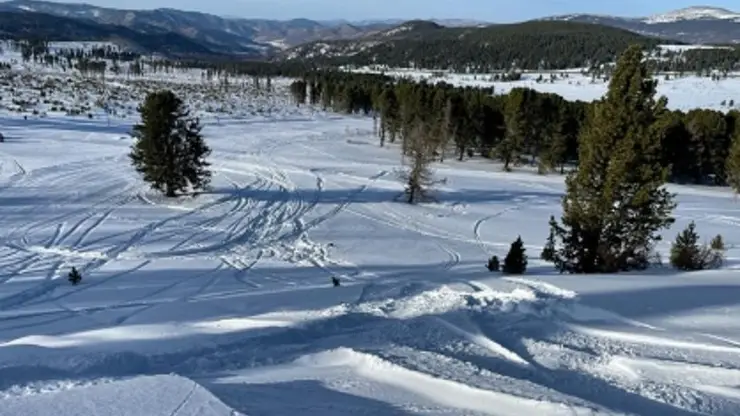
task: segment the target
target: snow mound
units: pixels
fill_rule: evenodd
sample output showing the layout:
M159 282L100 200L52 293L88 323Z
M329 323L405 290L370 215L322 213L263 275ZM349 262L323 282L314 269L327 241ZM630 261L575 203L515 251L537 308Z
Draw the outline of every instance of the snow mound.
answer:
M346 377L353 377L377 384L380 388L384 387L399 390L418 397L421 401L447 409L456 409L456 413L461 411L485 414L508 415L534 414L561 415L585 415L596 414L592 409L537 400L527 399L507 394L470 387L460 383L435 377L401 367L371 354L363 353L347 348L339 348L303 356L291 363L267 369L257 373L247 372L215 381L216 384L233 382L246 383L284 382L291 380L312 379L321 374L344 372Z
M356 312L399 319L410 319L425 316L465 311L488 314L513 313L536 315L544 317L556 314L558 305L566 310L571 309L577 297L574 292L561 289L545 283L518 279L508 279L513 283L520 284L511 291L478 290L472 293L444 285L438 288L431 288L421 283L414 283L400 286L371 284L365 287L353 311ZM576 312L568 315L578 315Z
M239 414L225 405L197 383L182 377L166 375L138 377L131 379L69 389L43 394L32 394L0 400L0 416L45 416L50 414L51 408L56 416L90 416L172 415L185 416L226 416Z

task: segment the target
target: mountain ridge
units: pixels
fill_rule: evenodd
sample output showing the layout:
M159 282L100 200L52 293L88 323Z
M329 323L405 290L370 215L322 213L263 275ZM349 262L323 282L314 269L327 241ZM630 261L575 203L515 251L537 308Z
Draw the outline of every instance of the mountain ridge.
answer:
M67 27L77 41L84 33L98 40L113 37L122 38L135 45L152 44L155 52L165 51L206 56L229 56L250 59L264 59L278 56L301 45L309 45L319 42L337 42L362 41L383 43L387 40L377 35L385 32L386 37L396 38L395 33L408 32L403 28L414 22L425 22L449 29L471 29L505 25L471 19L425 19L405 20L397 19L357 21L343 20L319 21L301 18L286 20L252 19L237 17L224 17L201 12L166 8L148 10L122 9L95 6L85 3L57 3L44 0L12 0L0 3L0 24L0 33L7 37L31 33L32 26L24 27L12 21L14 15L6 13L43 13L46 17L37 17L48 25L41 33L51 39L65 38L65 34L55 28L55 22L49 16L75 20L60 20L56 25ZM727 9L709 6L694 6L648 17L627 17L587 14L574 14L546 17L530 21L564 21L595 24L629 31L637 34L692 43L740 43L740 14ZM19 21L31 24L34 19L27 14ZM173 45L165 45L165 38Z
M262 57L267 56L276 51L302 43L320 39L354 38L371 32L388 28L391 24L371 24L360 27L345 23L331 26L307 19L295 19L283 21L263 19L227 18L201 12L180 10L172 8L161 8L149 10L130 10L95 6L85 3L60 3L38 0L12 0L0 3L0 11L17 11L36 12L93 22L103 25L121 26L144 33L167 31L186 37L216 52L227 53L231 51L243 52L247 49L260 50Z
M569 14L544 17L536 20L554 20L590 23L609 26L647 35L676 39L686 42L698 44L703 43L715 43L736 44L740 43L740 13L724 8L709 6L693 6L654 15L631 17L594 14Z

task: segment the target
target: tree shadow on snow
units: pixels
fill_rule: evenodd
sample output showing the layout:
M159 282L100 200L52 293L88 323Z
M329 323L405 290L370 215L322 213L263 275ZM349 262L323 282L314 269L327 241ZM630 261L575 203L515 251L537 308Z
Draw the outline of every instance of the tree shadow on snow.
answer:
M0 119L0 128L4 129L13 128L24 129L43 128L57 130L77 131L87 133L102 133L128 135L131 131L131 123L122 124L112 118L109 126L106 119L90 119L79 117L69 117L68 119L50 118L30 118L26 120L14 118L4 118ZM5 135L5 130L1 132Z
M319 190L315 189L298 189L294 191L278 190L280 189L261 190L249 188L238 189L222 187L218 187L202 193L206 194L227 195L242 198L247 198L255 201L270 202L276 201L313 203L322 204L344 204L349 203L356 204L392 202L402 202L402 191L393 189L368 188L330 189ZM562 196L559 192L534 191L524 190L515 192L496 190L461 190L459 191L434 191L431 195L431 202L450 203L456 202L463 203L504 203L525 204L529 206L541 203L551 204L560 203Z
M373 416L379 415L396 416L409 416L417 413L407 412L388 403L342 392L332 389L317 381L311 380L301 380L266 384L236 384L218 383L196 380L228 406L235 410L250 415L288 416L312 414L326 416L364 415Z

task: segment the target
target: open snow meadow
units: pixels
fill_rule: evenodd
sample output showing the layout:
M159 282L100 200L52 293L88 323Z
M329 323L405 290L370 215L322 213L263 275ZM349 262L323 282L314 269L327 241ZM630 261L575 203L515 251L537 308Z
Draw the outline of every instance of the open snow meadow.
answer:
M576 415L609 414L672 415L740 415L740 202L728 189L670 186L678 195L677 221L659 248L665 258L675 234L693 220L703 239L724 235L728 259L723 269L681 274L665 266L641 273L592 276L559 275L538 257L547 236L549 215L559 215L564 186L562 175L539 176L523 169L510 173L485 160L435 164L435 177L447 180L434 191L437 202L412 206L395 201L404 188L397 175L402 163L397 146L379 148L370 117L331 114L289 104L286 80L276 80L276 93L259 95L234 81L233 91L212 96L198 74L165 74L145 80L110 79L102 86L40 71L33 75L19 68L1 83L0 142L0 415L179 415ZM174 87L202 118L213 174L212 189L193 198L167 200L151 192L129 164L130 128L137 120L135 109L147 88ZM530 255L527 274L516 279L489 272L484 265L492 254L502 257L520 234ZM731 78L720 82L730 92L716 102L740 96L740 82ZM66 276L73 265L83 274L82 283L72 287ZM103 96L109 115L94 105ZM339 277L342 287L332 287L331 277ZM714 82L696 78L696 86ZM72 107L82 115L67 115Z

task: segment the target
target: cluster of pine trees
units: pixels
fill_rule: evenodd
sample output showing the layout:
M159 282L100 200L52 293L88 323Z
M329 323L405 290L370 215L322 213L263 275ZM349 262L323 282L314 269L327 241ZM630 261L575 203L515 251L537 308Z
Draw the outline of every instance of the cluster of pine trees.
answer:
M500 160L506 169L524 158L538 162L543 171L562 167L571 159L576 167L567 174L562 219L550 218L550 236L541 257L553 263L561 273L608 273L646 268L653 262L660 233L673 223L674 196L663 187L671 179L697 182L728 183L740 190L740 113L695 110L685 113L668 110L666 97L656 98L657 81L652 77L639 45L627 49L621 57L612 76L607 94L594 103L568 102L557 96L526 89L516 89L506 96L492 96L490 90L454 87L446 84L434 85L403 80L397 81L382 75L339 73L313 73L293 83L291 90L297 105L309 103L340 112L374 114L379 142L400 140L403 155L413 157L406 180L410 203L414 201L413 195L425 192L430 155L444 159L445 150L451 145L460 160L475 153ZM684 234L674 247L670 262L680 269L701 268L716 264L716 250L688 244L692 239ZM498 259L491 258L488 269L497 269Z
M54 54L70 60L95 59L106 59L116 61L129 62L140 58L142 56L135 52L121 50L111 45L102 45L100 46L96 46L85 49L79 48L57 48Z
M493 95L489 88L457 87L441 82L436 84L393 79L384 75L341 72L314 72L305 75L290 87L296 104L308 103L339 112L372 114L376 119L380 145L402 139L414 130L414 124L422 123L429 131L428 140L434 141L435 150L442 162L450 151L461 161L468 157L479 156L503 162L506 169L521 163L536 163L542 173L553 171L565 173L566 167L580 165L579 139L588 118L599 102L567 101L557 94L540 92L526 88L516 88L503 95ZM664 109L656 117L653 133L661 138L661 163L669 167L668 180L677 183L732 185L740 188L740 141L740 111L734 110L727 113L708 109L697 109L686 112Z

